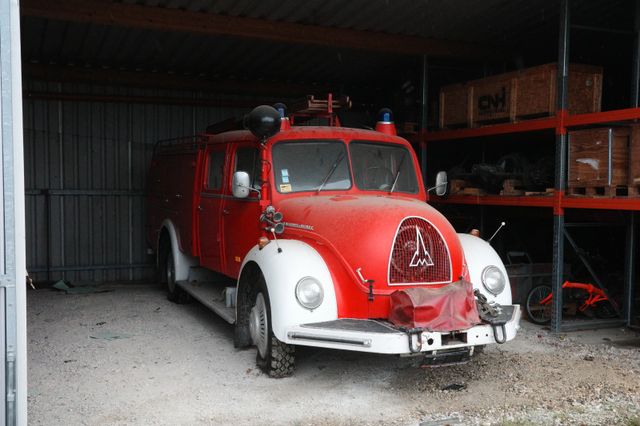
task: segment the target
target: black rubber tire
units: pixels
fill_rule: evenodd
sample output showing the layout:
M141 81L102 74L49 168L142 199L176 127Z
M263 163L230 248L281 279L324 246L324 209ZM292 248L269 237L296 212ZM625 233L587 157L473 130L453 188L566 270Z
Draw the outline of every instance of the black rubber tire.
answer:
M552 292L551 286L545 285L540 285L532 288L529 292L526 299L525 308L528 318L532 322L536 324L543 325L547 324L551 322L551 315L545 313L545 311L551 312L551 305L542 308L543 315L541 315L537 312L541 312L539 302Z
M602 301L598 302L595 308L595 316L600 319L610 319L619 317L615 310L609 301Z
M252 344L249 328L249 316L251 307L249 301L252 296L251 294L240 294L241 287L239 286L237 296L237 315L236 322L234 326L234 347L238 349L242 349L250 347ZM255 296L253 296L254 300Z
M293 375L295 368L295 347L284 343L278 340L275 336L271 335L269 345L269 356L264 360L258 353L257 358L257 363L260 368L272 378L283 378Z
M168 294L167 295L168 300L178 304L185 304L191 302L191 296L187 293L175 283L175 266L170 246L168 253L165 257L163 266L164 274L164 278Z
M265 358L260 355L260 351L256 350L256 364L267 374L273 378L284 378L292 375L295 369L295 346L286 344L277 339L272 330L271 323L271 315L270 300L263 277L260 277L257 287L256 297L261 292L266 302L268 329L268 344Z

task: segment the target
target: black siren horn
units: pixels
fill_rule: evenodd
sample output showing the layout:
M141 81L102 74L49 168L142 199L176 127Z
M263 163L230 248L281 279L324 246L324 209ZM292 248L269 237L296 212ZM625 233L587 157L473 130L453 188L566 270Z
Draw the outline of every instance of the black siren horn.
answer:
M252 110L245 118L244 123L246 128L252 132L257 138L263 141L273 136L279 132L281 124L281 117L280 112L271 106L265 105L260 105Z

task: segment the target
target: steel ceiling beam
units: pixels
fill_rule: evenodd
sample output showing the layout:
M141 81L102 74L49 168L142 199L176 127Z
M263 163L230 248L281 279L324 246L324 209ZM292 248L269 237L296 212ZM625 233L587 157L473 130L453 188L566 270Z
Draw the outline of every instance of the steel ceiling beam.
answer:
M314 93L325 93L338 90L338 85L334 86L327 84L307 84L264 81L250 81L230 79L213 79L191 75L145 72L126 71L109 68L99 69L74 66L34 64L23 64L23 71L24 77L33 80L111 85L122 85L132 87L173 89L220 93L285 96L303 96Z
M21 15L47 19L128 27L161 31L185 32L213 36L228 36L279 42L382 52L395 54L440 56L447 57L485 58L489 56L496 57L496 49L468 43L370 31L357 30L233 16L133 4L118 3L100 0L21 0Z

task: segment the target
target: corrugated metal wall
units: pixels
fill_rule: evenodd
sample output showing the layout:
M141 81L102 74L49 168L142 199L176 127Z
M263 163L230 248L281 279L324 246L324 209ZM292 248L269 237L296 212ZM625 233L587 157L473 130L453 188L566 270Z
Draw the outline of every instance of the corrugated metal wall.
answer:
M154 144L156 140L191 135L205 129L208 124L243 114L246 110L188 106L24 99L26 213L27 237L27 267L35 281L64 279L74 281L145 280L153 278L153 256L148 255L144 233L146 176ZM188 93L36 82L25 82L25 91L76 93L88 93L99 95L197 98L198 94Z

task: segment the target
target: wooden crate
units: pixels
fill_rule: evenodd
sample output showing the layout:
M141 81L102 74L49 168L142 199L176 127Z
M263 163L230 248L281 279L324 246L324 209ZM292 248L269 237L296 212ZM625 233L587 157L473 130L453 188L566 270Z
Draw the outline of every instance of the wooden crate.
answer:
M472 127L482 124L510 121L512 122L524 118L536 118L555 114L556 108L557 65L553 63L522 70L443 87L440 91L440 127ZM573 114L596 112L600 111L602 86L602 68L593 66L572 63L569 68L569 112Z
M596 195L613 196L617 195L617 190L621 188L626 190L628 185L629 151L629 144L631 132L629 128L619 127L581 130L569 132L568 139L569 150L568 155L568 193L574 195Z

